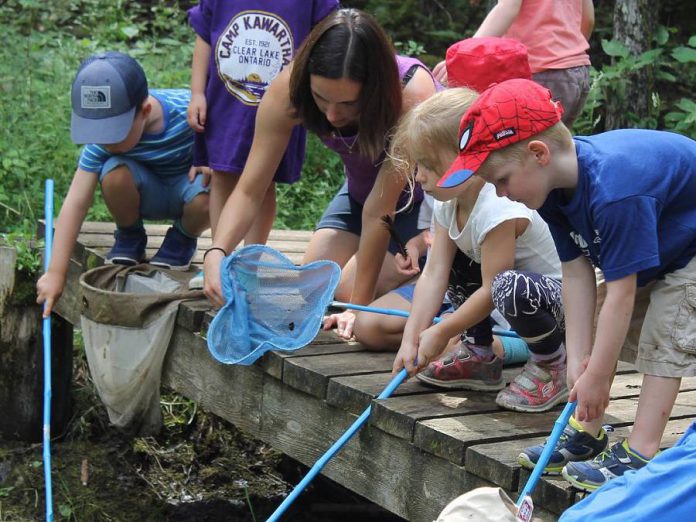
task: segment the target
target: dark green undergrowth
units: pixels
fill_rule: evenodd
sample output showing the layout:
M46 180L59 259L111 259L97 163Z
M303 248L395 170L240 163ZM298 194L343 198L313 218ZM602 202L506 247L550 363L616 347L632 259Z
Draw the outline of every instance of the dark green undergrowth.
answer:
M175 393L165 393L161 399L164 427L158 436L131 438L120 433L110 425L90 376L79 334L75 348L71 397L74 413L66 432L52 443L53 505L55 520L79 522L149 522L209 520L253 520L253 511L263 503L278 503L289 487L276 470L282 456L266 445L249 438L228 423L199 409L193 402ZM43 521L45 510L42 445L0 440L0 522ZM199 518L182 515L196 505L199 513L205 513L205 508L198 503L214 501L223 504L216 511L224 515L216 518Z

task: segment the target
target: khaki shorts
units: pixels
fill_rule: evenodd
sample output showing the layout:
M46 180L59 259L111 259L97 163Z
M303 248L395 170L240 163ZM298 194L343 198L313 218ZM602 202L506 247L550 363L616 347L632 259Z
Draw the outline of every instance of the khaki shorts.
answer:
M686 267L667 274L664 278L650 283L644 287L638 289L629 331L621 352L621 360L635 363L637 370L645 374L664 377L683 377L696 376L696 256Z

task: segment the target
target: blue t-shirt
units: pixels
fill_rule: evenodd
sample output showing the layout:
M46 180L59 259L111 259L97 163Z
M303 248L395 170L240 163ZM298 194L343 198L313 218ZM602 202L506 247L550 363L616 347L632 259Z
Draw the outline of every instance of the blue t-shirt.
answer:
M134 148L127 152L119 155L133 159L150 168L153 173L165 177L187 175L192 163L193 132L187 122L187 110L190 99L190 91L186 89L152 89L148 93L156 98L162 106L164 123L163 129L160 133L152 134L144 133L141 139ZM113 154L107 151L102 145L88 144L82 149L78 164L80 168L88 172L100 173L104 164Z
M548 223L562 263L583 255L587 256L595 266L601 268L607 281L618 280L636 272L638 287L685 266L696 255L696 142L684 136L669 132L631 129L613 131L589 137L574 137L578 160L578 184L570 198L563 189L552 190L539 212Z

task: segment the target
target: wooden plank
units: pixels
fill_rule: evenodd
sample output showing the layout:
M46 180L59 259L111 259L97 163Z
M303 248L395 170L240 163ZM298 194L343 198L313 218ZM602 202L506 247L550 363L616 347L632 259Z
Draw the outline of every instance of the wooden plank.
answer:
M496 392L456 391L447 391L439 388L438 392L424 397L404 397L387 401L379 401L375 404L372 416L371 423L390 434L411 440L413 436L416 423L421 420L442 418L463 415L468 415L489 412L502 411L495 403ZM612 386L611 397L616 398L630 397L639 395L641 378L640 374L634 372L617 375ZM520 368L505 368L503 373L505 380L509 383L519 372Z
M365 426L328 464L322 472L328 477L406 519L416 521L432 521L446 504L463 491L489 484L445 460L426 456L406 442ZM307 465L312 465L355 419L352 415L333 407L318 399L288 387L273 379L266 379L264 387L263 415L261 439Z
M263 383L265 378L263 372L252 366L225 365L217 362L209 355L205 341L201 336L190 332L180 326L176 326L164 363L162 379L163 383L192 400L196 401L207 410L232 422L238 427L252 434L259 434Z
M277 351L269 352L262 357L258 363L259 367L272 376L278 379L283 379L284 364L289 359L301 357L310 357L324 355L329 355L363 351L362 347L357 343L335 342L329 343L311 344L295 351L287 352Z
M114 245L114 237L102 234L91 234L81 233L78 238L81 245L88 248L109 250ZM300 253L304 254L309 243L305 241L296 241L276 240L270 239L267 244L270 247L280 251L285 254L292 253ZM156 250L161 245L164 238L163 236L148 236L148 246L147 251ZM198 252L204 251L212 245L211 239L199 239L197 247Z
M415 424L418 420L497 411L501 409L494 403L497 392L485 392L461 390L449 390L431 387L431 393L423 396L415 396L401 397L385 401L376 401L371 418L371 423L388 433L412 441ZM503 369L503 378L507 384L520 372L520 367L512 367Z
M393 363L394 353L359 352L350 352L314 357L300 357L286 359L283 368L283 382L287 385L320 398L325 398L330 377L365 374L380 372L385 372L391 369Z
M212 310L212 304L206 299L199 299L201 300L188 301L181 303L178 310L177 323L184 328L192 332L197 332L200 330L205 313Z
M307 241L312 237L314 231L272 229L268 239L273 239ZM82 224L81 233L101 234L112 235L115 228L114 222L102 222L86 221ZM145 224L146 230L150 236L164 236L170 227L170 224ZM209 228L200 236L203 238L210 238L211 236Z
M414 435L414 444L426 451L442 457L452 459L454 463L464 464L466 449L470 446L487 442L496 442L514 439L523 439L547 435L559 413L558 409L542 413L528 414L508 412L424 420L416 424ZM633 423L638 397L611 400L604 422L619 426L625 426ZM670 418L696 417L696 391L687 391L679 394Z
M371 374L343 376L331 378L328 385L326 399L327 403L344 409L355 414L362 412L372 401L378 395L382 392L392 379L391 372L384 372ZM425 386L416 379L409 379L396 389L392 397L407 395L426 394L433 394L433 389ZM374 419L374 404L370 423Z

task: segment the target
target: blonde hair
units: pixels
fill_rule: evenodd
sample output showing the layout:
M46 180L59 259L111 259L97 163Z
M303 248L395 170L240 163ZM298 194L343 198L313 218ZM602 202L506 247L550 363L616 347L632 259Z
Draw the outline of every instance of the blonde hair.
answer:
M417 163L421 163L443 174L449 165L440 165L440 152L445 151L458 152L458 137L460 120L478 96L476 92L467 88L450 88L435 94L419 104L402 117L392 137L388 157L395 171L409 179L409 184L413 189L414 173Z
M561 151L566 150L572 146L572 136L569 130L562 122L558 123L536 135L492 152L477 171L476 174L488 179L494 172L505 164L514 163L521 164L528 153L527 145L532 141L543 141L552 150L557 150Z

